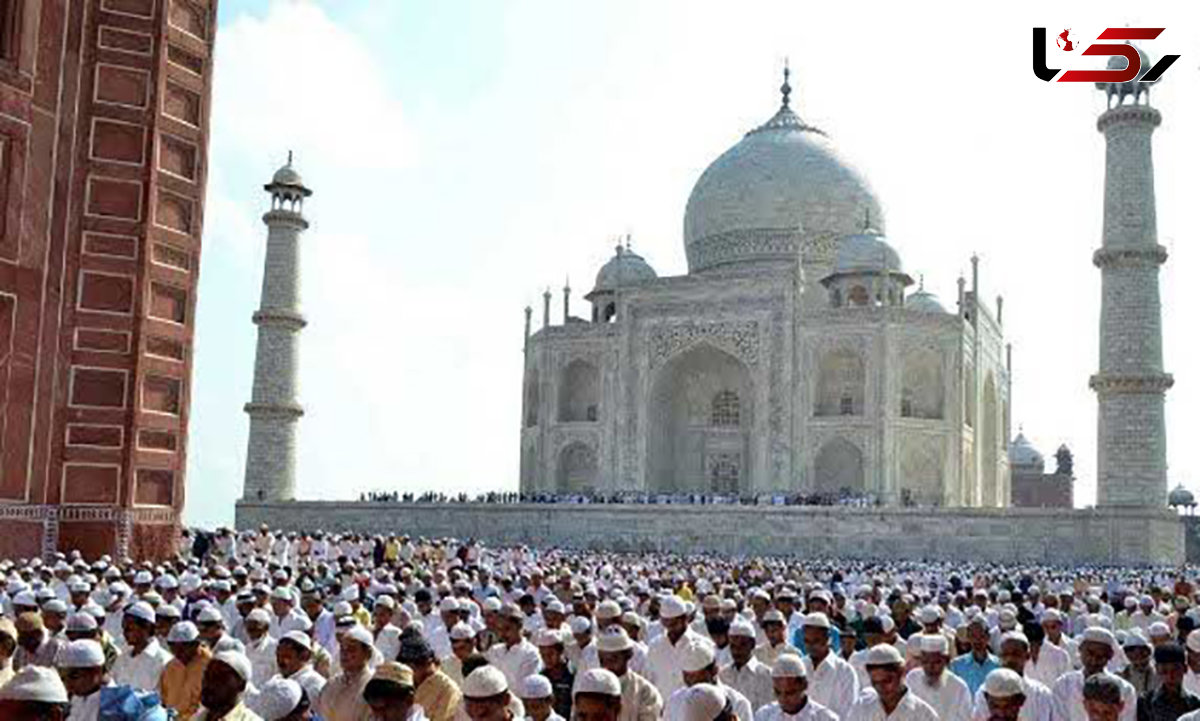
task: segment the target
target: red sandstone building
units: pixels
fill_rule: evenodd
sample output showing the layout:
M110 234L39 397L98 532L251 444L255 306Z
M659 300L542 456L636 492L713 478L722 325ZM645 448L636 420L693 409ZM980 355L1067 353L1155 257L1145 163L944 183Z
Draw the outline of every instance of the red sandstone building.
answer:
M216 0L3 0L0 21L0 557L34 556L54 549L153 557L172 551L183 501L191 352L206 169L207 133Z

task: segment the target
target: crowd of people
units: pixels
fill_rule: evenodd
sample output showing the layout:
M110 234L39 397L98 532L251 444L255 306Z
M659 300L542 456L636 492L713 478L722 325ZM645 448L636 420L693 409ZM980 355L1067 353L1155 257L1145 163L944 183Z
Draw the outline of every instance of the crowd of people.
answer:
M880 505L880 499L874 494L856 494L844 489L840 492L790 493L747 495L711 493L651 493L639 491L568 493L552 493L548 492L518 493L486 492L472 497L465 493L451 495L429 491L423 494L375 491L360 493L359 502L437 504L455 503L516 504L637 504L739 505L836 506L871 507ZM916 500L906 493L901 499L902 506L918 505Z
M265 527L253 532L183 533L173 559L159 563L78 556L0 561L0 720L12 721L164 721L171 718L211 721L561 721L838 721L968 721L1121 721L1200 720L1200 590L1195 569L1059 567L614 553L492 546L470 541L383 536L277 533Z

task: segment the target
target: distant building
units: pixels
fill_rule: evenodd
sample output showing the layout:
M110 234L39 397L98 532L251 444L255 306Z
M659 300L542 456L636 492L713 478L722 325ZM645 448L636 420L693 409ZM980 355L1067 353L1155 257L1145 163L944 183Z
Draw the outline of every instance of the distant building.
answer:
M1030 443L1023 433L1019 433L1010 446L1009 459L1011 474L1012 505L1018 507L1073 508L1073 468L1072 455L1065 445L1061 445L1056 455L1056 467L1054 473L1045 473L1045 457Z

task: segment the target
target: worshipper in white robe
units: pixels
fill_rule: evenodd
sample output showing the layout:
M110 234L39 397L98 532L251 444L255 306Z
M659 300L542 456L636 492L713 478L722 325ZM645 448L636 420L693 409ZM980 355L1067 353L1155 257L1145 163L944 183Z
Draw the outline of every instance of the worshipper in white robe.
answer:
M807 696L807 668L799 656L789 655L780 658L771 671L775 701L756 709L755 721L838 721L838 716L827 708Z
M871 649L864 662L873 688L862 693L846 717L847 721L936 721L938 717L935 710L907 688L904 682L904 655L891 644L881 644Z
M948 639L943 634L931 635L921 634L909 638L909 648L917 648L920 667L910 670L905 677L905 684L909 690L930 705L937 713L941 721L967 721L971 716L972 699L969 689L964 682L947 669L950 659Z

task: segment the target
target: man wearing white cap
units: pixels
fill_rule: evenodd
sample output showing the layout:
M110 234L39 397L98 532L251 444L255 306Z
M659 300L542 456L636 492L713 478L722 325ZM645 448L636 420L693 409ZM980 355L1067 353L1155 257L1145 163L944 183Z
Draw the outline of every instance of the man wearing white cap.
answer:
M801 658L797 656L788 655L780 658L771 672L774 702L759 708L755 714L755 721L837 721L838 717L832 711L808 697L807 669Z
M173 657L164 670L158 688L164 706L175 710L180 718L190 718L199 708L201 701L201 691L205 670L212 657L211 651L200 642L198 629L193 623L185 621L174 625L166 639Z
M616 721L621 718L622 706L621 686L616 676L610 671L598 668L585 671L579 675L574 693L573 708L573 721Z
M1051 689L1058 678L1072 669L1069 654L1063 649L1047 641L1044 627L1036 623L1030 623L1025 625L1025 632L1030 644L1030 656L1024 672L1024 677L1035 680Z
M434 618L438 619L433 627L426 623L425 630L425 636L439 658L445 657L451 653L451 645L448 631L459 622L460 601L452 595L441 600L438 607L440 615Z
M371 678L370 663L375 652L372 634L360 624L355 624L341 637L339 645L339 656L341 672L326 683L315 706L316 711L327 721L361 721L367 713L367 706L362 696L362 691Z
M526 711L526 718L532 721L566 721L554 711L554 695L550 680L539 674L534 674L525 678L517 689L517 695L521 700Z
M752 625L747 621L739 619L729 626L729 651L733 661L719 670L718 677L722 683L739 691L750 701L752 708L757 709L770 703L774 697L772 674L772 668L758 659L755 654L756 632Z
M618 721L653 721L659 717L663 706L662 698L653 684L632 669L635 650L635 645L622 628L616 626L606 629L596 640L600 666L617 677L621 687L621 709Z
M947 669L950 658L948 641L945 636L940 634L918 634L910 637L908 647L918 649L918 661L921 667L910 670L905 677L905 686L935 710L942 721L967 721L970 717L972 702L971 694L965 683Z
M1021 711L1021 720L1026 721L1050 721L1055 715L1053 694L1048 687L1036 680L1024 678L1024 669L1028 666L1029 654L1029 641L1022 633L1013 631L1002 635L1000 641L1000 660L1003 668L1012 672L1022 679L1024 701ZM974 704L977 714L982 710L986 710L986 704L982 690L975 693Z
M661 600L659 614L664 631L650 642L647 658L647 677L656 687L663 698L668 699L677 690L683 687L682 674L682 661L685 650L703 639L689 628L688 605L684 600L673 594Z
M1183 689L1189 693L1200 696L1200 629L1190 631L1185 640L1185 647L1187 662L1187 671L1184 677Z
M127 649L114 661L111 673L113 680L118 684L126 684L145 692L157 692L163 671L172 658L168 650L160 646L154 635L155 613L148 603L138 601L128 606L121 615L122 631Z
M859 680L855 669L847 662L831 651L830 634L830 622L825 614L813 612L807 615L802 629L807 653L804 659L807 671L808 694L817 702L843 718L849 713L859 694Z
M870 649L865 664L873 688L864 692L845 718L850 721L937 721L938 717L936 711L907 687L904 682L904 655L890 644L880 644Z
M681 679L684 685L673 693L667 700L663 714L664 721L691 721L685 717L684 701L687 695L688 688L700 684L709 684L719 687L732 702L735 714L740 721L753 721L753 709L747 698L736 690L721 683L715 660L715 648L711 641L697 636L694 642L683 650L681 662Z
M500 641L489 648L485 655L489 662L503 672L510 688L515 688L524 677L540 672L541 666L541 659L537 648L522 636L523 614L515 604L504 604L497 620L496 630Z
M491 665L485 665L471 671L467 676L462 687L463 699L462 712L472 721L514 721L514 712L511 705L515 698L510 692L508 682L503 672Z
M327 680L313 668L312 661L315 644L305 632L293 631L280 638L276 646L276 663L280 677L299 683L310 703L315 705Z
M201 696L202 709L193 717L193 721L262 721L260 716L245 706L243 698L249 686L251 669L249 660L242 653L235 651L222 651L213 656L205 668L202 681Z
M566 651L576 673L599 667L599 663L594 638L594 629L592 621L588 616L578 615L571 618L568 625L574 644L567 647Z
M737 721L737 717L728 693L728 688L706 683L683 689L679 692L681 696L680 705L680 716L691 721Z
M1041 617L1041 624L1046 636L1046 641L1067 653L1072 668L1077 669L1081 666L1078 656L1078 643L1064 633L1064 625L1065 621L1063 615L1058 609L1048 607Z
M54 669L41 666L28 666L15 675L7 684L0 688L0 717L6 721L65 721L69 708L68 692L58 674Z
M112 684L105 681L105 657L101 646L95 640L78 640L65 645L59 654L58 667L71 699L70 720L75 721L95 721L98 717L100 706L101 688Z
M312 626L304 612L296 607L296 598L289 586L279 586L272 590L270 603L273 611L270 620L270 637L277 639L286 633L295 630L305 630Z
M275 677L262 686L249 707L265 721L299 721L310 707L310 702L302 687L293 680Z
M258 608L250 612L244 620L244 628L247 638L244 648L245 654L251 663L253 672L251 681L254 686L260 687L268 680L278 673L276 654L278 642L269 634L270 618L266 609ZM202 615L206 612L219 615L217 609L210 607L202 611Z
M1053 689L1055 708L1055 718L1062 721L1085 721L1088 717L1084 706L1083 689L1086 680L1095 674L1108 673L1105 669L1115 653L1116 642L1112 633L1101 627L1092 627L1085 630L1080 639L1079 655L1083 668L1063 675L1056 683ZM1136 717L1137 696L1133 686L1123 679L1113 676L1121 690L1123 706L1120 716L1121 721L1133 721Z
M462 661L476 651L475 645L476 631L470 625L460 622L450 629L449 634L451 649L451 654L439 659L444 673L457 685L461 687L464 680L462 672Z
M761 618L761 626L765 640L756 648L755 655L759 661L769 667L773 666L776 660L781 654L788 653L801 654L798 650L786 641L786 624L784 616L779 610L773 608L766 611Z
M1028 714L1025 682L1020 675L1010 669L1000 668L989 673L978 693L973 715L974 721L1017 721L1035 717Z
M59 651L65 643L65 639L53 636L44 625L42 616L35 612L24 612L18 616L15 623L18 647L14 656L14 668L19 670L27 666L42 666L52 668Z

